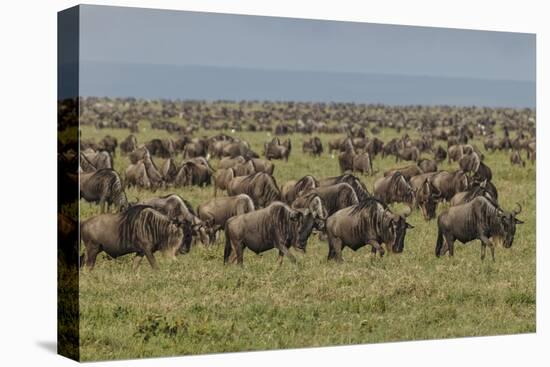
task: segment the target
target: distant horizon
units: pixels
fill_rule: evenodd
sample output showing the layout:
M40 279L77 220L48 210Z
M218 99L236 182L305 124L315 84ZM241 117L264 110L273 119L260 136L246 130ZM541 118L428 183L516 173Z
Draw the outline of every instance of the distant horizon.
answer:
M154 99L221 100L259 100L363 103L367 104L451 106L524 107L534 108L536 104L536 38L534 34L305 19L90 5L80 5L80 38L79 42L80 94L86 96L127 97Z

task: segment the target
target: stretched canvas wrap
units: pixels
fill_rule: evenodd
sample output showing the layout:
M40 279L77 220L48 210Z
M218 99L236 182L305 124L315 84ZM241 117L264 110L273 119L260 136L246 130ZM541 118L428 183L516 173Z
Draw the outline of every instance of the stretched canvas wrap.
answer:
M78 361L87 361L326 346L536 332L535 170L536 166L535 35L515 33L85 5L61 11L58 16L58 353Z

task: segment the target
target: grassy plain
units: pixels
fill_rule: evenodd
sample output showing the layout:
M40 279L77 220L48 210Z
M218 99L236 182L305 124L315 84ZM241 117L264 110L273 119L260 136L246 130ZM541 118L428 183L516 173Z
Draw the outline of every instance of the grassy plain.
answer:
M157 254L161 270L155 273L145 261L135 274L131 269L132 255L112 260L101 254L93 271L80 270L80 331L82 360L118 359L351 344L535 332L535 312L535 166L530 163L524 168L510 165L508 152L486 153L486 163L492 168L501 206L511 210L518 201L524 208L519 216L526 224L519 226L512 249L496 248L496 262L480 260L479 240L464 246L457 241L454 258L437 258L433 255L438 226L435 221L426 222L416 210L408 220L415 228L407 232L404 253L373 260L368 246L356 252L345 249L343 264L326 263L327 244L312 235L305 255L299 254L296 266L286 260L279 268L274 250L259 256L245 250L244 267L224 266L222 240L213 248L196 247L188 254L171 261ZM339 174L337 159L325 152L319 159L301 153L303 134L290 135L294 148L288 162L276 161L275 176L279 184L309 174L322 178ZM176 192L195 206L213 196L213 188L191 188L152 192L133 190L127 192L130 201ZM128 134L127 130L97 129L83 125L82 137L100 140L106 133L123 140ZM373 164L379 172L373 177L361 176L371 192L374 180L382 175L384 170L402 165L389 158L377 158ZM259 154L263 151L263 143L271 138L264 132L238 132L234 134L248 140ZM166 131L151 130L147 121L142 121L137 139L141 143L154 137L169 137ZM98 213L98 207L80 201L81 218L86 218ZM122 173L130 161L118 153L115 159L115 169ZM394 130L383 130L380 136L385 142L396 135ZM336 136L319 134L326 150L328 140ZM444 162L439 169L455 169L457 165ZM212 135L219 131L199 131L199 135Z

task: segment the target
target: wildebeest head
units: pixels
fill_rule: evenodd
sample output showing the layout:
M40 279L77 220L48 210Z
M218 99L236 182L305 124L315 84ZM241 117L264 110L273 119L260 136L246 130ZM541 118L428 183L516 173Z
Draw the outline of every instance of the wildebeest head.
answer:
M404 248L404 240L407 229L411 229L415 227L406 221L406 217L408 217L411 212L409 207L409 210L400 215L401 214L397 214L391 213L389 223L389 242L387 239L386 245L391 244L391 251L394 253L402 253Z
M426 179L420 188L416 191L415 199L417 204L420 208L423 215L426 220L429 220L435 218L436 212L437 202L438 194L430 183L428 179Z
M193 217L193 222L191 227L193 235L194 236L198 237L202 244L206 246L210 244L211 237L210 236L210 231L203 221L202 222L199 218L195 217L194 219Z
M323 221L319 219L308 209L298 209L293 211L290 215L290 220L296 222L297 226L296 240L294 244L295 248L303 252L307 251L306 250L307 242L310 235L313 230L316 226L323 228L325 227L318 223Z
M502 229L502 243L505 248L511 248L514 238L516 229L516 224L523 224L524 222L516 218L516 215L520 213L522 208L519 203L516 202L517 208L510 212L499 211L499 217Z

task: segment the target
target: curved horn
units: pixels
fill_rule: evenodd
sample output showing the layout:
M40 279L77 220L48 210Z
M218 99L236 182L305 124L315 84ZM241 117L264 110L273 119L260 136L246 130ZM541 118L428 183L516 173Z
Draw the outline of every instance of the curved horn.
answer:
M518 203L520 202L516 202L516 204L517 208L513 210L513 212L514 216L515 216L520 213L521 213L522 209L521 205Z

